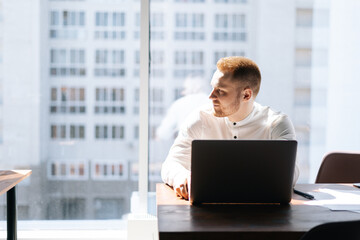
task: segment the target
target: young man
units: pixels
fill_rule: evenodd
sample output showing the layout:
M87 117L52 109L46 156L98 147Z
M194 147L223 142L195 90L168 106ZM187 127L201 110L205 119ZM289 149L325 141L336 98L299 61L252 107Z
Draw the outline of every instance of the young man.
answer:
M213 89L209 97L212 101L212 106L207 106L198 110L188 117L186 121L180 130L178 136L170 150L168 156L163 164L161 173L163 181L173 187L178 196L188 199L188 182L190 178L191 152L191 144L193 139L228 139L291 140L295 140L295 130L290 120L285 114L271 110L269 107L262 106L254 101L260 89L261 77L260 71L256 63L249 59L244 57L227 57L220 59L217 63L217 70L214 74L211 83ZM298 170L296 166L295 173L294 184L298 177Z

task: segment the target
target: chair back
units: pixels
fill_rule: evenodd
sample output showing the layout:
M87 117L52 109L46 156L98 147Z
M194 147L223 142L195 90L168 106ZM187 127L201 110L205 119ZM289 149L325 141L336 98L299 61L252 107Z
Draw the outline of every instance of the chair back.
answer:
M341 222L334 222L322 224L310 229L310 231L306 233L302 236L301 240L318 240L322 239L331 240L359 240L360 238L360 221L345 221Z
M317 176L315 183L351 183L360 182L360 153L340 152L333 152L326 155L323 160L319 170Z

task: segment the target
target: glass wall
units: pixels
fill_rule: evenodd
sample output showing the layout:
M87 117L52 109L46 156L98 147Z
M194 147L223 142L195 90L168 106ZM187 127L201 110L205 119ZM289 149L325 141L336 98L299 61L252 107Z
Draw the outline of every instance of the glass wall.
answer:
M32 177L20 185L18 191L20 220L63 220L122 219L131 210L131 194L138 189L138 173L148 169L139 169L138 158L139 118L140 0L86 0L82 1L40 0L24 1L0 0L0 169L33 169ZM193 109L209 101L210 81L219 58L232 55L249 57L259 64L262 74L262 84L257 101L289 115L295 127L298 141L298 164L301 172L299 182L313 182L323 155L328 151L341 150L358 151L360 147L359 98L357 94L360 32L357 27L359 6L356 0L337 1L315 0L151 0L150 9L149 168L150 191L155 191L155 183L160 182L161 166L182 122ZM0 217L5 219L5 200L1 198Z
M298 143L297 163L300 169L299 183L314 182L323 155L330 151L341 150L358 151L360 147L359 132L355 108L360 102L359 97L351 91L358 85L356 70L358 62L356 53L360 50L355 42L360 33L354 29L357 19L356 14L343 18L346 8L352 12L359 8L355 1L350 0L339 8L338 3L319 0L308 1L304 0L289 1L271 0L223 1L212 0L196 1L161 1L152 1L150 10L151 42L151 69L150 80L152 97L150 101L152 137L150 141L150 182L160 181L161 162L165 160L169 149L177 134L178 127L191 110L207 101L211 78L219 58L233 55L249 57L259 65L262 75L262 85L256 101L289 115L295 127ZM346 68L346 74L340 74Z
M132 193L138 189L138 116L139 60L137 56L140 47L139 36L139 20L140 2L130 0L100 1L96 0L74 1L38 1L13 1L3 0L1 6L1 58L0 95L0 169L32 169L33 173L29 179L20 185L18 190L19 220L74 220L123 219L129 213ZM1 201L1 217L4 218L5 201Z

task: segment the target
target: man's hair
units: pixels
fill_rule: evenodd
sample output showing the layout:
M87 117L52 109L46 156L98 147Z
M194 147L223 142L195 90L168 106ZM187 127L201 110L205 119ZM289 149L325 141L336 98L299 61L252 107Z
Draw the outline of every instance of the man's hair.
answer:
M259 68L256 63L248 58L244 57L236 56L232 56L230 57L226 57L222 58L217 62L217 66L218 70L219 70L225 74L230 74L230 76L233 80L238 81L243 85L252 89L254 96L258 94L260 88L261 78L261 74Z

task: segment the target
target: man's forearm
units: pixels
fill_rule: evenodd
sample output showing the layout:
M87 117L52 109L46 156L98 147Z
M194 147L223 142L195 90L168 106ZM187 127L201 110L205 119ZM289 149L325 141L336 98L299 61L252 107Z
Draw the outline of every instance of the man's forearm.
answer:
M181 179L185 178L190 175L190 170L186 169L184 166L179 163L175 161L172 161L166 160L163 164L162 166L161 175L163 181L171 186L173 186L175 181L182 181Z

